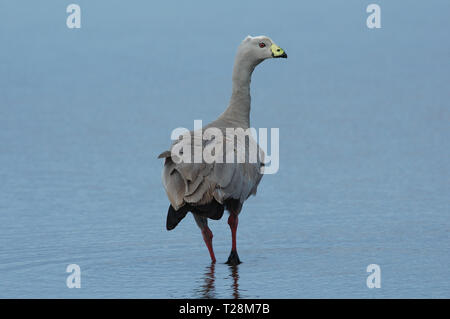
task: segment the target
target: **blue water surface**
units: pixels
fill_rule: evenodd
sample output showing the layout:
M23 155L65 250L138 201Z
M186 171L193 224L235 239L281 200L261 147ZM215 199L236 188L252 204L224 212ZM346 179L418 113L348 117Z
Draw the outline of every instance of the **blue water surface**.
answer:
M375 1L380 5L382 29L368 29L366 24L368 0L287 1L100 1L76 0L81 8L81 29L67 29L66 22L68 1L52 0L39 1L1 0L0 11L0 297L55 298L343 298L450 298L450 89L449 1ZM238 230L238 250L243 263L235 268L224 265L232 243L226 219L210 222L218 264L212 266L200 233L190 214L174 231L166 232L165 223L168 201L161 183L162 161L155 158L170 145L170 132L177 127L193 128L193 120L211 121L225 109L230 95L232 65L238 44L246 35L268 35L288 53L288 59L266 61L255 70L252 82L252 127L280 128L280 168L277 174L264 176L256 195L245 203ZM77 263L81 269L81 289L68 289L66 266ZM378 264L381 269L381 288L369 289L366 284L368 264Z

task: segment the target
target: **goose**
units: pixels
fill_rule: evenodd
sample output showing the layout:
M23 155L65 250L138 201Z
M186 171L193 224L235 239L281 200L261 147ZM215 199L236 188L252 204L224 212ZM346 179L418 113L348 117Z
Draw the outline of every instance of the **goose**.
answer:
M233 159L237 152L244 148L245 156L243 161L207 161L203 158L199 161L190 161L193 155L186 151L189 160L181 160L184 150L204 150L209 146L222 146L229 141L226 130L230 128L241 132L250 128L250 106L251 102L250 91L251 76L256 66L266 59L277 58L287 58L287 54L267 36L247 36L238 47L235 59L232 75L232 92L229 104L223 113L214 121L202 128L200 134L191 131L175 140L170 148L162 153L157 157L164 159L162 178L163 185L170 203L167 215L166 224L167 231L175 228L188 212L192 213L197 224L200 229L205 243L209 252L212 264L216 262L215 256L212 244L213 234L208 225L208 219L219 220L226 209L229 213L228 223L231 230L232 240L232 246L230 254L226 263L232 265L241 264L236 247L236 237L238 222L238 216L242 210L243 204L251 195L256 195L257 188L263 175L264 153L249 134L244 142L232 147L226 147L224 158L232 152ZM252 143L256 144L258 156L254 162L249 160L248 151ZM204 137L201 133L209 129L215 129L224 135L216 134L209 139Z

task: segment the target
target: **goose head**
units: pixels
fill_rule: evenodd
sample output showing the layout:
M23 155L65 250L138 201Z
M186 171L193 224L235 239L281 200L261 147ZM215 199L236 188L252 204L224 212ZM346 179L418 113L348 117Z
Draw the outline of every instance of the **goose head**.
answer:
M259 36L253 37L248 35L242 42L239 47L237 54L240 59L246 60L252 64L256 65L267 59L274 58L287 58L287 55L284 50L274 43L269 37L263 36Z

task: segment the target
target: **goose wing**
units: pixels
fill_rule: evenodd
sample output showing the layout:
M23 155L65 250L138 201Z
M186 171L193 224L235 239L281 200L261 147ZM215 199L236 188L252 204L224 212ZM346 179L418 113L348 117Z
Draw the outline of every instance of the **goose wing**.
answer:
M238 200L242 203L251 195L256 194L257 187L262 177L263 169L264 153L251 136L243 139L237 138L232 141L224 134L219 137L215 136L211 139L204 140L201 134L194 134L191 132L173 143L171 149L162 153L159 157L165 159L162 177L163 184L172 206L177 210L185 204L200 205L210 203L213 199L222 204L228 199L232 198ZM206 155L195 161L195 152ZM218 155L214 158L215 154L223 154L223 157ZM208 158L207 154L213 154ZM229 162L232 157L233 162Z

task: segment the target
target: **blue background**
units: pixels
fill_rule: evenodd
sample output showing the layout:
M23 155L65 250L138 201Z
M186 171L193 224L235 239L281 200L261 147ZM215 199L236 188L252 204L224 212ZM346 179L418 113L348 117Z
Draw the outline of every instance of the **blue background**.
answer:
M368 1L174 1L76 1L81 7L81 30L66 28L68 1L0 1L0 297L85 297L174 297L333 298L450 297L450 160L450 82L449 1L380 1L382 29L369 30L366 25ZM252 123L253 127L280 127L280 171L264 177L257 193L244 206L238 231L238 249L243 263L236 270L224 265L231 243L227 221L211 222L218 263L212 268L199 231L190 215L172 233L164 230L168 202L160 180L162 162L155 157L170 146L170 131L178 126L192 129L194 118L209 122L225 109L230 95L232 65L237 46L246 35L267 35L288 52L289 59L266 61L255 70L252 83ZM66 266L73 263L81 265L82 289L66 288ZM381 266L382 288L366 288L367 265L374 263Z

